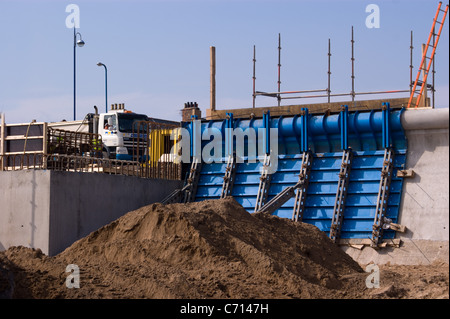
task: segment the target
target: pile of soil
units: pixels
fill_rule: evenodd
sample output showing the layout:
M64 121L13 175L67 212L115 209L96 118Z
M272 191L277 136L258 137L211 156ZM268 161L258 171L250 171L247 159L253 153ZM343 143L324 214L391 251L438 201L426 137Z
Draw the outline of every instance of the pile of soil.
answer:
M0 297L7 298L165 298L175 299L230 298L425 298L448 298L448 264L434 264L435 271L419 266L380 266L381 288L367 288L365 281L368 275L352 258L330 241L328 237L314 226L264 214L250 214L232 198L184 204L152 204L129 213L78 241L57 256L49 257L38 250L22 247L12 247L0 254ZM68 264L76 264L80 272L79 288L66 288L66 280L70 273L65 271Z

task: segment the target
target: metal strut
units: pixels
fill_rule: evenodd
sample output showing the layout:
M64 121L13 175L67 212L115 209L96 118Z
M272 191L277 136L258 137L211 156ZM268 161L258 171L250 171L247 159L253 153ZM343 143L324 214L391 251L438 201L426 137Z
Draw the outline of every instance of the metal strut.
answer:
M307 190L309 184L310 174L312 159L312 153L309 151L303 153L302 157L302 161L301 168L299 175L299 180L297 181L302 182L302 186L298 188L296 192L294 206L293 211L292 220L296 221L302 221L304 213L305 207L305 202Z
M275 212L278 209L285 203L290 199L295 196L295 190L303 185L303 181L299 181L293 186L287 187L268 202L256 212L271 214Z
M223 185L221 194L220 198L224 198L230 195L231 193L234 182L236 164L235 155L234 153L228 156L228 159L225 172L225 176L223 178Z
M266 154L264 158L263 166L260 178L259 186L257 194L256 202L255 207L255 212L259 211L266 201L268 196L268 191L270 186L271 178L271 174L268 174L268 168L270 164L270 155Z
M377 199L375 216L374 221L372 233L371 244L372 247L377 247L382 238L383 230L385 229L385 225L388 225L386 218L387 204L390 191L390 187L392 176L394 164L394 152L392 148L386 148L385 150L382 170L381 171L381 178L380 182L378 195Z
M345 206L346 197L348 188L351 166L353 155L351 149L345 149L343 152L341 168L340 167L338 187L334 206L333 215L330 230L329 237L333 242L337 242L340 236L341 229L343 218Z
M180 203L181 201L184 197L183 195L185 192L190 186L189 184L186 184L183 188L175 190L160 202L163 204Z
M181 203L181 202L185 203L190 202L195 198L201 167L201 163L194 157L186 183L183 188L174 190L174 191L161 201L162 204Z

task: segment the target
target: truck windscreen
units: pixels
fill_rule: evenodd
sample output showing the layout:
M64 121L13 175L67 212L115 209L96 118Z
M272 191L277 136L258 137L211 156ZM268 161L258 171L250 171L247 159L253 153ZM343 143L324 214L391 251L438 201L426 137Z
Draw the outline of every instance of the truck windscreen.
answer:
M121 132L128 133L132 133L133 131L133 124L134 126L134 132L137 132L138 128L137 122L142 121L148 121L148 117L146 115L130 113L118 113L119 131ZM142 126L138 129L141 131L145 130L145 126Z

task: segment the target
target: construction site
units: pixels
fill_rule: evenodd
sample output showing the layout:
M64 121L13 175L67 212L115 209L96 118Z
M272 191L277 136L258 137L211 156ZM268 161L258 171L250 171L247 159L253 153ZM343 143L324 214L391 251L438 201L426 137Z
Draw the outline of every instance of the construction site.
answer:
M441 35L449 36L443 28L449 6L439 3L429 36L423 48L419 67L413 72L412 48L409 89L393 91L356 92L353 85L350 93L332 93L330 86L331 67L328 63L328 88L315 90L282 91L280 85L281 36L278 45L278 91L265 93L256 89L256 49L253 58L253 105L245 109L216 109L216 47L210 46L210 104L204 115L196 102L187 102L182 109L180 122L150 117L132 112L122 103L113 105L103 114L96 108L81 121L8 123L6 114L0 115L0 298L25 299L369 299L449 299L449 109L435 105L434 58ZM284 99L323 98L323 103L281 105ZM274 107L256 107L256 101L261 98L275 99ZM362 95L377 95L376 99L362 99ZM348 101L331 101L347 95Z

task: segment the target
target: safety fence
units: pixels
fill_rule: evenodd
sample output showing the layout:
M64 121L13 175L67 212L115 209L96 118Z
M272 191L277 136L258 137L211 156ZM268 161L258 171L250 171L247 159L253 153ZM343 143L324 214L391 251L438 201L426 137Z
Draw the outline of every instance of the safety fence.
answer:
M33 121L29 123L15 124L5 124L4 115L0 113L0 171L12 171L30 169L45 169L62 171L85 172L95 172L119 175L136 176L142 178L149 178L177 180L181 179L181 164L174 161L174 156L169 154L174 142L170 140L171 129L175 128L166 124L144 123L139 124L140 132L134 133L129 137L124 137L124 143L129 153L135 155L132 160L109 159L105 156L103 144L101 135L87 132L73 131L51 128L48 123Z
M129 161L83 156L55 154L48 155L35 153L36 154L22 154L0 155L0 163L3 171L13 171L33 169L45 169L57 171L83 172L96 173L104 173L112 175L119 175L134 176L142 178L166 179L175 180L180 179L181 173L181 165L177 163L169 162L162 163L160 162L150 168L144 163L133 161Z

